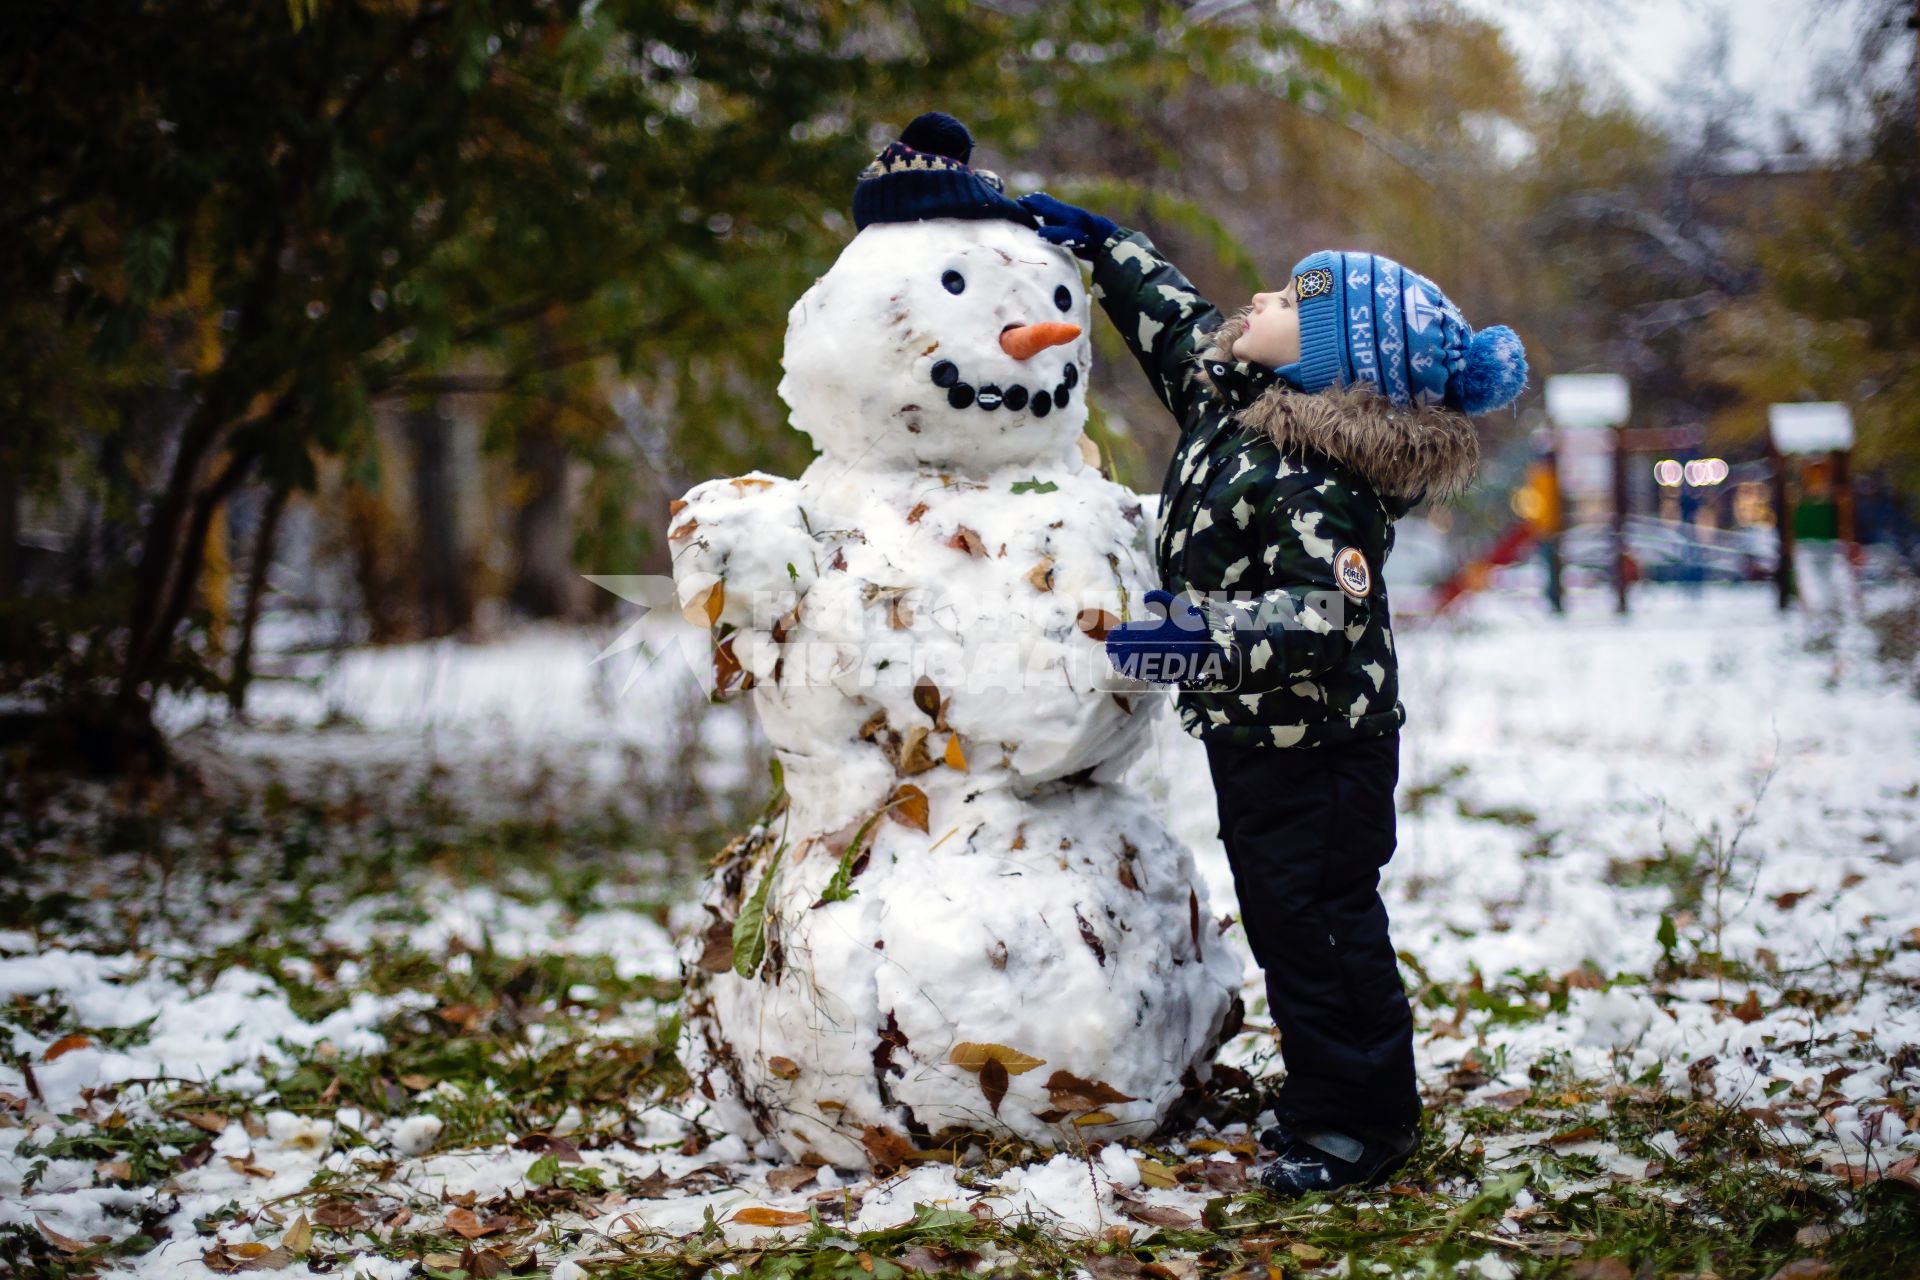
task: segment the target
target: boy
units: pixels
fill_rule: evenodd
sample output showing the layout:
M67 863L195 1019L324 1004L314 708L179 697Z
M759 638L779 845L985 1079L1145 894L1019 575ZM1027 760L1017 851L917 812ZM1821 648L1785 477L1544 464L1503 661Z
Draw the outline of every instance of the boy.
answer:
M1226 319L1140 234L1038 192L1021 202L1045 223L1040 234L1091 262L1096 295L1183 431L1164 482L1157 556L1165 589L1146 598L1161 614L1114 628L1106 643L1116 669L1148 679L1179 680L1182 724L1205 742L1244 927L1265 979L1287 1069L1263 1143L1279 1153L1260 1180L1282 1196L1381 1181L1416 1148L1420 1113L1409 1010L1377 885L1394 848L1400 707L1388 602L1379 573L1393 543L1393 522L1424 497L1449 497L1471 480L1479 449L1467 415L1509 404L1525 385L1524 351L1510 329L1474 333L1432 282L1374 255L1317 253L1300 262L1286 290L1257 294L1245 311Z

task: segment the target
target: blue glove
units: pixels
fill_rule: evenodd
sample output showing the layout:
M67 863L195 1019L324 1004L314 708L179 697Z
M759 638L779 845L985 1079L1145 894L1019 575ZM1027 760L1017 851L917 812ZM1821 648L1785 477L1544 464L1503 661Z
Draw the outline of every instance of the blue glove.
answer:
M1205 613L1187 600L1178 600L1166 590L1153 590L1144 596L1151 615L1146 619L1125 623L1108 631L1104 647L1112 665L1123 675L1156 683L1175 683L1196 678L1205 659L1219 652L1210 635Z
M1018 203L1044 224L1037 230L1043 239L1068 248L1083 260L1091 260L1100 247L1118 230L1117 225L1109 219L1061 201L1044 192L1035 192L1020 199Z

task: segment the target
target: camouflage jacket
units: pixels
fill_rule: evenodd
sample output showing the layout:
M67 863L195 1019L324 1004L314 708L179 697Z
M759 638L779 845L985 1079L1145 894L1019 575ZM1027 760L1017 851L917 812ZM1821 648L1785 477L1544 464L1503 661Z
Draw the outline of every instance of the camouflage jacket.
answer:
M1164 482L1157 559L1164 586L1202 603L1217 656L1198 680L1182 684L1178 700L1182 723L1195 736L1236 745L1314 746L1388 733L1403 724L1389 604L1381 571L1393 545L1393 522L1424 496L1449 496L1470 481L1479 454L1470 420L1442 408L1399 408L1365 387L1306 395L1263 367L1236 360L1229 354L1245 320L1224 317L1139 233L1118 229L1093 260L1095 294L1182 430Z

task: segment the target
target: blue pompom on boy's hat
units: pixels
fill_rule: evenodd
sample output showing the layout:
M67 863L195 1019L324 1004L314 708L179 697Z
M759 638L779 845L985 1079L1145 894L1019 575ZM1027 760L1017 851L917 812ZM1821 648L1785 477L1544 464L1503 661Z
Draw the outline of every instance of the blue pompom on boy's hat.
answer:
M1389 259L1368 253L1324 251L1303 258L1292 271L1299 313L1301 360L1277 371L1307 393L1366 382L1396 405L1443 406L1474 415L1509 405L1527 386L1525 350L1516 332L1502 325L1475 332L1435 283Z
M1007 219L1029 227L1037 226L1034 216L1005 194L1003 181L991 171L969 167L974 141L963 123L946 113L928 112L918 117L859 174L852 205L857 229L876 223L904 222L935 218Z

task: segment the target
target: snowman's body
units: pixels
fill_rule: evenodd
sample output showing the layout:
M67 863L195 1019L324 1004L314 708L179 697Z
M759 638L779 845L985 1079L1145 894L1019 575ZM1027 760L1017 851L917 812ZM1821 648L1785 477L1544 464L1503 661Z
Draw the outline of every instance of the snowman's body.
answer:
M1012 221L943 219L869 226L791 311L781 394L822 453L796 481L754 474L695 487L669 530L682 605L715 626L721 684L749 689L782 766L788 803L718 864L708 887L709 929L688 945L683 1060L723 1126L841 1166L896 1163L908 1148L978 1134L1056 1146L1079 1136L1145 1136L1200 1079L1235 1012L1240 963L1219 936L1189 853L1116 777L1144 746L1158 698L1113 676L1098 639L1153 583L1143 505L1084 461L1080 447L1088 343L1082 335L1019 357L1002 347L1003 330L1052 323L1088 327L1087 299L1072 258Z

